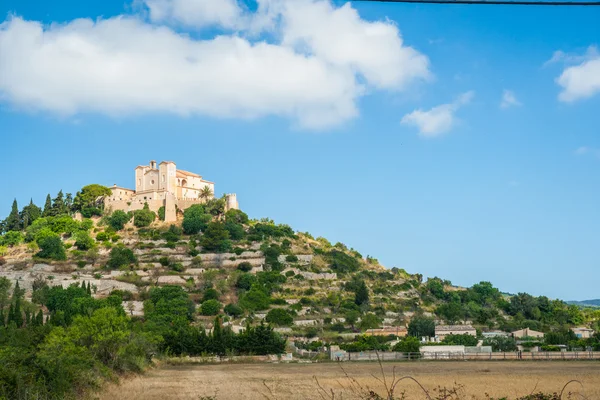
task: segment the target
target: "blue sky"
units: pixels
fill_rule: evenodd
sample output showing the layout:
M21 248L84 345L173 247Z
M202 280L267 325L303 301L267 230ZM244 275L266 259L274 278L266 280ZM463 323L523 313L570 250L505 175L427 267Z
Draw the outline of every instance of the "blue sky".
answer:
M502 290L569 299L599 298L597 283L600 277L600 131L600 58L595 47L600 44L600 8L413 5L303 1L263 0L264 12L227 0L214 7L204 0L152 0L134 3L107 0L102 2L5 0L0 5L0 102L3 184L0 193L0 219L8 214L14 196L22 206L30 198L42 205L47 193L74 192L89 182L133 187L133 168L150 160L173 160L181 167L215 181L217 194L236 192L242 208L252 217L269 217L303 231L342 242L380 260L384 265L444 278L462 286L488 279ZM78 18L91 18L95 23L72 22Z

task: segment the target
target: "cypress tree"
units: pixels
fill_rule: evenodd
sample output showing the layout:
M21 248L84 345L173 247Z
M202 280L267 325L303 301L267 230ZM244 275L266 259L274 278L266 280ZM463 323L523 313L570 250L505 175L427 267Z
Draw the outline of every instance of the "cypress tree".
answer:
M36 325L39 326L43 326L44 320L44 318L42 310L40 310L37 315L36 320Z
M355 293L355 304L359 305L368 304L369 300L369 294L368 289L364 281L361 281L361 282L358 286Z
M87 291L86 285L85 281L82 281L81 284L81 288Z
M52 201L49 193L46 198L46 199L43 212L42 215L43 217L47 217L52 215Z
M4 310L2 309L0 309L0 327L4 327L5 325L5 319Z
M17 297L15 301L13 321L14 321L18 328L21 328L23 325L23 316L21 310L21 302L20 297Z
M25 229L41 216L42 210L34 204L31 198L29 205L25 206L21 212L22 228Z
M8 313L8 317L6 323L7 326L10 325L11 321L12 323L14 319L14 311L12 303L11 302Z
M87 289L87 293L91 296L92 293L91 286L90 282L88 280Z
M14 200L12 206L11 212L4 223L6 231L19 231L22 227L21 218L19 214L18 207L16 198Z
M56 216L64 214L67 214L66 204L65 204L63 191L61 190L57 193L57 198L53 199L52 206L52 210L51 214L52 216Z
M26 308L25 313L25 326L30 326L31 324L31 313L28 308L27 310Z

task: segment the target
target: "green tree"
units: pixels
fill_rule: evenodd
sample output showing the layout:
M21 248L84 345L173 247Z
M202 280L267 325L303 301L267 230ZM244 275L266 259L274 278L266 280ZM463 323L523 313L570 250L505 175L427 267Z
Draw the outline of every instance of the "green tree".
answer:
M8 232L1 236L0 237L0 245L12 247L18 245L23 242L24 238L24 236L21 232L15 231L8 231Z
M280 308L274 308L268 312L266 317L266 321L275 325L282 326L287 326L291 325L293 321L293 317L287 310Z
M57 195L52 201L51 216L57 216L61 215L68 214L69 210L65 201L63 192L64 191L60 190Z
M112 227L114 230L119 231L123 229L126 223L130 221L131 217L131 216L121 210L115 210L107 220L110 227Z
M435 321L431 318L425 317L421 315L416 315L410 320L408 327L408 333L410 336L421 337L431 337L435 336Z
M268 308L270 304L270 299L268 295L257 285L253 285L251 289L247 292L242 295L239 300L239 305L244 309L250 311L264 310Z
M184 211L184 217L182 225L183 230L185 234L190 235L198 234L199 233L207 228L209 222L212 220L212 216L206 213L202 205L197 204L191 206Z
M81 231L76 233L75 238L75 246L80 250L88 250L94 247L95 243L94 239L86 232L85 231Z
M8 232L9 231L18 231L22 229L22 223L18 208L17 201L18 200L14 199L12 206L11 212L4 222L4 230Z
M350 310L346 312L344 316L346 323L350 324L353 329L354 329L355 325L360 317L360 312L356 310Z
M43 217L47 217L52 216L52 200L50 194L48 194L46 198L44 207L42 215Z
M204 200L204 201L208 201L209 199L213 198L214 195L212 190L209 186L205 186L201 189L200 194L200 198Z
M131 249L123 246L117 246L112 249L110 253L110 257L107 263L107 267L111 269L115 269L137 263L137 258Z
M23 229L25 229L29 226L36 220L41 217L42 211L39 207L35 205L31 199L29 204L22 209L21 214L21 218L23 226Z
M495 336L497 337L487 338L483 340L483 346L491 346L493 351L500 352L511 352L517 350L517 346L514 338L506 336Z
M233 317L238 317L242 315L244 313L242 308L236 304L227 304L224 308L224 312L228 315L232 316Z
M92 184L83 187L80 191L77 192L73 201L73 206L74 211L80 211L84 217L89 218L94 215L101 215L104 203L103 201L104 197L111 195L112 191L107 187L97 184Z
M407 336L399 341L393 348L393 351L405 353L418 353L420 350L420 342L418 338L413 336Z
M229 234L222 223L217 222L213 222L208 225L201 238L199 242L203 249L208 251L223 252L228 251L231 247L231 243L229 239Z
M455 345L472 346L476 346L479 340L474 336L467 334L450 334L443 338L441 343L445 345Z
M380 327L382 321L380 317L373 313L366 313L361 319L359 327L364 330L379 328L379 325Z
M40 250L35 256L46 259L61 260L66 260L66 254L64 245L61 239L58 235L53 233L49 233L48 235L42 238L37 240Z
M150 226L153 221L155 220L156 216L155 212L150 211L148 203L146 202L142 210L138 210L133 213L134 217L134 225L139 228Z
M368 304L369 302L369 293L368 289L364 280L361 280L356 289L355 294L355 304L359 305L359 306Z
M202 303L201 306L201 314L207 316L214 316L218 314L220 312L222 305L218 300L210 299L212 300L207 300Z
M219 294L217 290L213 288L207 288L206 290L205 288L203 295L202 302L204 302L208 300L218 300L219 298Z

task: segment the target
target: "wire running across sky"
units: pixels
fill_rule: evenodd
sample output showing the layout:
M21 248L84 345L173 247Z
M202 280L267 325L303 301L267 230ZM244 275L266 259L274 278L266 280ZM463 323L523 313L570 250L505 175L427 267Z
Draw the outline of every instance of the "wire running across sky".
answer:
M541 0L537 1L533 0L513 0L515 1L507 0L352 0L356 2L375 2L398 3L413 3L436 4L457 4L480 5L514 5L537 6L600 6L600 1L563 1Z

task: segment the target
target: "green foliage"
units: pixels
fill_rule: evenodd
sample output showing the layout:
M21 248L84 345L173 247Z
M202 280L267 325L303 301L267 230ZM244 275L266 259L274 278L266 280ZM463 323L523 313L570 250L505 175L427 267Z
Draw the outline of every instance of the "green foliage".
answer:
M483 346L491 346L493 351L498 352L511 352L517 350L517 346L514 338L506 336L498 336L491 338L487 338L483 340Z
M224 312L228 315L233 317L237 317L242 316L244 312L242 308L236 304L227 304L224 308Z
M119 231L123 229L126 223L128 223L131 219L130 215L121 210L116 210L107 218L107 222L110 227L116 231Z
M371 329L379 328L382 322L382 320L380 317L373 313L366 313L361 319L359 327L364 330Z
M80 231L82 232L78 232L75 236L75 246L80 250L88 250L94 247L95 243L94 239L86 232L84 231Z
M251 264L248 262L241 262L237 267L237 269L243 272L248 272L252 270L253 268L252 264Z
M361 280L357 287L356 286L355 294L355 298L354 300L355 304L359 305L359 306L363 305L367 305L369 302L369 292L364 280Z
M102 242L107 241L110 239L110 235L106 232L99 232L96 236L96 240Z
M0 236L0 246L5 246L12 247L21 244L24 240L24 236L21 232L15 231L9 231L3 235Z
M115 269L137 263L137 258L134 254L132 250L126 247L122 246L117 246L112 249L110 253L110 257L107 263L107 267L111 269Z
M276 225L270 222L261 222L252 226L249 232L249 239L256 241L263 241L267 239L278 239L286 237L294 238L294 231L287 225Z
M420 342L418 338L413 336L407 336L399 341L393 348L392 350L397 352L410 353L418 353L420 350Z
M208 300L218 300L219 298L219 294L217 290L213 288L207 288L206 290L205 288L203 295L202 302L204 302Z
M34 204L32 200L30 200L30 204L24 207L23 208L20 214L22 224L22 228L25 229L30 225L36 220L41 217L42 211L39 207Z
M202 205L197 204L191 206L184 211L184 217L182 225L184 234L191 235L197 234L203 231L207 228L208 224L212 219L211 215L207 213Z
M256 276L248 273L243 273L238 276L235 286L239 289L242 290L250 290L251 287L257 283L258 283Z
M45 259L50 259L59 261L62 260L66 260L66 256L65 247L62 241L58 235L54 234L50 234L38 240L38 243L40 250L36 255L37 257Z
M209 251L221 252L225 252L231 249L231 242L229 239L229 232L225 228L224 224L217 222L211 222L208 226L201 237L199 242L203 249Z
M8 232L9 231L18 231L22 229L22 222L17 203L16 198L13 202L10 214L2 224L4 231Z
M261 288L257 285L253 285L250 290L245 293L240 297L239 301L239 305L244 309L253 312L253 311L264 310L268 308L270 304L270 298L266 292Z
M479 340L474 336L467 334L450 334L445 336L441 343L445 345L455 345L472 346L476 346Z
M350 256L343 252L338 250L332 250L325 255L325 259L330 263L330 268L334 271L340 274L351 273L358 271L360 265L359 261L355 258Z
M241 224L248 224L249 220L248 215L240 210L234 209L230 209L232 210L228 210L225 214L225 218L226 222L230 223Z
M270 310L267 314L266 321L275 325L282 326L288 326L292 324L293 318L291 314L285 309L280 308L276 308Z
M226 221L224 225L228 233L231 240L238 241L244 239L246 235L246 232L242 224L235 223L227 221Z
M415 315L409 323L408 328L408 335L416 337L431 337L435 336L435 323L433 319L419 315Z
M98 184L92 184L83 187L81 190L76 193L73 203L73 211L80 211L84 217L89 218L94 215L100 215L104 204L103 200L105 196L110 196L112 192L109 188Z
M201 305L201 314L207 316L214 316L218 314L220 312L222 305L219 301L214 299L204 301Z
M183 232L182 229L177 226L172 224L173 225L170 225L167 231L162 233L162 237L168 242L174 244L181 239L181 236Z
M133 215L134 221L134 225L139 228L147 227L151 225L154 221L157 215L149 209L148 203L145 203L143 209L134 211Z
M162 206L158 209L158 216L159 220L164 221L165 219L165 208L166 207Z
M354 342L341 344L340 348L349 352L357 352L377 350L380 351L389 351L389 345L384 342L388 339L384 337L373 336L361 335L357 336Z

